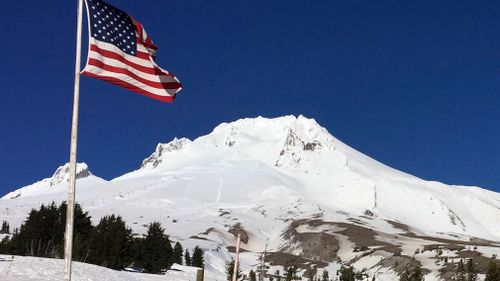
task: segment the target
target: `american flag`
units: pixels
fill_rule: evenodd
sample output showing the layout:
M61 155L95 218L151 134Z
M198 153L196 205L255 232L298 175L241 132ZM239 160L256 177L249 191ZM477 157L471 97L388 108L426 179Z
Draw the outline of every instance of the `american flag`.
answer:
M157 48L141 24L122 11L100 0L85 0L88 13L89 33L89 51L86 65L82 72L84 75L104 80L137 93L167 102L172 102L182 86L175 76L157 65L154 60Z

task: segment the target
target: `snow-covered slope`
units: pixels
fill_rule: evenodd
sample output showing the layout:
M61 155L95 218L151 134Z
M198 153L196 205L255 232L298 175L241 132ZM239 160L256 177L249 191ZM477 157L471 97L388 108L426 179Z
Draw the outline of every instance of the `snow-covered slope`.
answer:
M436 182L429 182L391 168L347 146L314 121L304 117L285 116L280 118L270 119L260 117L221 124L209 134L192 141L184 138L158 145L155 152L144 160L140 168L108 182L94 177L77 180L77 200L92 216L96 223L101 216L111 213L121 214L137 234L145 231L144 225L154 220L161 222L174 240L179 240L188 247L199 245L206 249L207 271L223 275L224 261L231 255L225 247L234 245L234 232L243 229L248 237L244 246L243 265L247 268L254 267L267 242L269 251L305 256L329 263L334 268L340 261L376 270L390 276L382 280L393 280L394 273L383 271L378 263L380 258L360 259L351 249L357 246L356 233L366 232L371 240L362 240L370 247L383 246L381 257L385 258L389 245L400 248L404 254L412 255L417 248L440 241L460 243L478 239L500 241L500 194L475 187L451 186ZM18 226L29 211L44 202L65 200L65 179L51 187L49 178L39 183L15 191L0 199L0 216L8 219L12 227ZM329 253L309 255L306 248L308 235L331 235L338 245L335 255ZM488 248L488 254L499 252Z
M66 163L65 165L58 167L54 173L51 178L46 178L35 183L18 189L3 196L2 199L12 199L20 197L26 197L39 195L51 193L64 192L66 187L69 180L69 163ZM100 178L93 175L90 171L86 163L77 163L76 174L76 179L82 181L90 182L93 184L97 183L104 182L104 180Z
M53 259L33 257L7 256L0 254L0 275L3 281L57 281L62 280L64 271L64 261L60 259ZM189 271L189 268L176 265L177 271L168 272L166 275L158 275L139 273L134 273L122 271L117 271L95 265L87 264L78 262L74 262L72 272L72 280L77 281L121 281L125 280L130 281L147 281L166 280L187 281L195 279L195 273Z
M163 175L190 173L194 170L207 170L206 173L217 174L220 183L206 184L204 195L197 200L210 202L233 201L253 202L266 199L267 194L277 189L286 194L295 194L303 200L320 205L333 211L341 211L353 214L362 214L367 210L381 217L407 223L425 232L434 233L442 232L457 235L465 235L500 240L500 224L494 223L500 216L500 194L473 187L450 186L436 182L428 182L396 170L372 159L349 147L331 135L313 120L302 117L288 116L276 119L247 119L220 125L210 134L191 142L187 139L175 140L168 144L159 145L157 149L143 164L141 169L117 178L115 182L129 179ZM191 197L200 193L189 188L177 191ZM249 175L248 181L238 183L245 175L234 176L238 172ZM190 180L190 186L197 182ZM211 179L207 176L204 181Z

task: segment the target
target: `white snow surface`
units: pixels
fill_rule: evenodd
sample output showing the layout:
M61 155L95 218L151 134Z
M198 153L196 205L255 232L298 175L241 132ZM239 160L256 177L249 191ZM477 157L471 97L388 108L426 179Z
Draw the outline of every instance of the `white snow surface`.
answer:
M159 144L153 154L145 159L139 169L107 182L93 175L77 180L77 200L90 215L96 224L102 216L113 213L121 215L136 234L145 233L145 225L153 221L161 222L173 241L179 241L190 249L199 244L205 251L208 275L224 277L224 263L230 256L225 247L234 244L235 238L227 230L239 221L249 235L249 242L241 247L253 252L262 252L267 241L269 250L279 250L283 243L281 235L290 219L309 218L320 214L323 220L346 221L351 217L360 217L367 210L374 214L369 227L388 233L397 231L385 221L390 220L409 225L414 232L451 239L467 239L474 237L500 242L500 194L477 187L455 186L423 180L387 166L353 149L333 136L313 119L302 117L286 116L272 119L262 117L245 119L219 125L209 134L192 140L181 138L166 144ZM38 208L40 204L66 200L67 182L65 177L54 185L49 185L53 177L12 192L0 199L0 218L10 221L11 229L19 226L32 208ZM257 255L249 253L242 257L243 269L255 268Z
M2 281L58 281L63 279L64 269L64 261L60 259L53 259L33 257L10 256L0 255L0 275ZM175 267L180 271L173 271L169 272L165 275L160 275L117 271L95 265L77 262L73 262L72 267L72 280L77 281L153 281L160 280L183 281L195 280L196 273L186 267L179 266ZM204 280L213 280L209 277Z

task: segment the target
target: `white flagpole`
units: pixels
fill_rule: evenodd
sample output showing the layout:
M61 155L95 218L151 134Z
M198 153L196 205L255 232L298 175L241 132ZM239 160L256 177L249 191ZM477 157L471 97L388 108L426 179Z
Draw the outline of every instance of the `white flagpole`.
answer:
M232 281L236 281L237 279L239 263L239 254L241 237L241 233L238 233L236 245L236 253L234 266L233 271Z
M76 52L75 67L74 90L73 112L72 119L71 141L70 148L70 162L69 166L70 170L69 186L66 215L65 243L64 254L65 252L64 281L71 281L71 272L72 252L73 240L74 218L75 191L76 181L76 167L78 124L79 98L80 82L81 47L82 27L82 18L83 0L78 0L77 17L77 31Z

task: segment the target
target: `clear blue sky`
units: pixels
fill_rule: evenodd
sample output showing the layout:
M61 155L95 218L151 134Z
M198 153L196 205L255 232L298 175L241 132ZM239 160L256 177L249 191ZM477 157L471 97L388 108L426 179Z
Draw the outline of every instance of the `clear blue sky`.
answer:
M185 87L173 104L165 104L86 77L82 77L78 160L87 162L95 175L110 179L137 168L142 160L152 152L158 142L166 142L177 136L193 138L209 133L217 124L245 117L273 117L291 114L314 118L334 135L358 150L388 165L423 178L453 184L476 185L500 192L500 1L389 1L232 1L108 0L141 22L159 47L158 64L178 75ZM0 194L50 176L56 167L68 161L71 116L76 18L76 1L26 1L8 1L3 4L0 18L4 33L0 63Z

